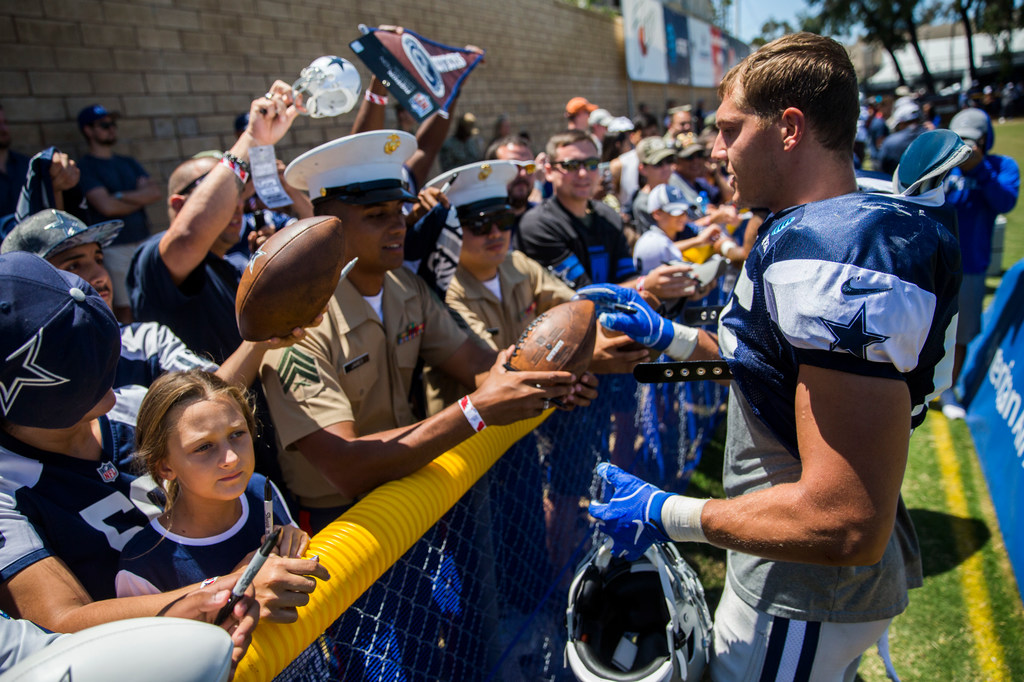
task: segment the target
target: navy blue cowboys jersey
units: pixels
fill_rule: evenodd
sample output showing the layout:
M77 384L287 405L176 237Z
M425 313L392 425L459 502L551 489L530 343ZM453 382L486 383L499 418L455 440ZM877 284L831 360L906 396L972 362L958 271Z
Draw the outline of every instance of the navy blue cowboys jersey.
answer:
M201 582L206 579L231 573L246 555L259 547L265 532L263 509L263 493L265 478L258 474L254 474L240 499L242 507L240 518L227 531L214 537L198 538L181 536L165 528L155 519L132 539L124 549L116 579L116 589L118 597L158 593ZM295 525L279 490L274 485L274 525Z
M127 466L134 434L130 427L103 417L100 421L103 439L101 462L89 461L43 451L27 445L0 431L0 580L6 581L24 568L49 556L55 556L63 560L95 600L114 598L114 580L120 553L130 539L162 511L152 479L133 475Z
M865 194L852 194L787 209L771 216L759 229L758 239L719 323L719 344L740 389L756 415L795 457L797 452L794 400L799 365L803 364L864 375L905 380L911 395L913 427L923 422L929 400L950 382L952 352L943 359L952 344L956 325L956 300L961 278L960 252L946 210L907 198Z

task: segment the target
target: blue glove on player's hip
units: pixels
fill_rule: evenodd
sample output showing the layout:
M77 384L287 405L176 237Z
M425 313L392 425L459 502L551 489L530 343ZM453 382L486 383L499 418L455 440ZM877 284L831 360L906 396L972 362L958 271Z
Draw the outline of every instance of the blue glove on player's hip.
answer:
M629 288L608 284L587 285L578 290L573 298L583 298L594 302L599 312L599 322L606 328L623 333L642 345L661 351L667 348L673 340L674 332L672 323L654 311L636 290Z
M599 528L613 540L613 553L629 560L637 559L655 542L669 541L661 522L661 511L665 501L671 495L609 463L600 463L596 471L607 483L606 489L611 496L607 503L591 503L589 513L600 521Z

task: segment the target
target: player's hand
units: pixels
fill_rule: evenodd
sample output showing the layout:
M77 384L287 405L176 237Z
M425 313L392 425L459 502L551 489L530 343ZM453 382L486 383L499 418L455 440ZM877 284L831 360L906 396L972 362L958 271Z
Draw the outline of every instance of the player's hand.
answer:
M511 371L505 368L512 347L498 353L496 361L490 369L487 377L471 395L472 402L487 425L503 425L538 416L551 406L552 399L564 400L570 395L577 380L571 373L562 371Z
M644 276L644 288L662 300L681 298L692 295L698 286L697 282L689 275L692 265L680 263L662 265L655 268Z
M286 525L279 525L274 528L280 528L282 532L274 549L275 553L282 557L289 558L294 558L301 557L305 552L308 546L310 538L306 532L294 526ZM262 539L265 540L266 536Z
M327 570L315 559L287 558L272 554L254 579L255 595L260 607L260 618L274 622L289 623L297 621L297 608L308 604L310 596L316 588L316 579L329 580L330 576Z
M599 520L598 527L613 540L613 554L631 560L638 559L653 543L669 541L661 523L661 509L664 503L671 495L609 463L605 462L598 465L597 472L606 482L605 493L609 498L606 503L590 503L589 514Z
M63 152L55 152L52 157L50 168L50 175L53 188L54 191L64 191L72 188L78 184L80 177L80 170L73 159Z
M599 311L599 323L606 328L623 333L640 344L658 350L663 350L669 346L674 336L674 330L671 322L654 311L637 291L630 288L607 284L585 286L578 290L574 298L584 298L594 301Z
M230 591L242 573L238 572L232 575L219 577L213 582L177 600L167 607L160 615L197 620L217 625L215 619L222 608L227 604L231 595ZM260 614L259 604L253 596L253 590L251 586L247 592L238 600L229 614L219 626L227 631L233 641L231 675L246 652L251 642L252 633L258 623Z
M302 110L301 96L296 96L290 85L277 79L265 95L253 100L250 107L250 118L246 133L251 135L255 143L259 145L274 144L283 137Z

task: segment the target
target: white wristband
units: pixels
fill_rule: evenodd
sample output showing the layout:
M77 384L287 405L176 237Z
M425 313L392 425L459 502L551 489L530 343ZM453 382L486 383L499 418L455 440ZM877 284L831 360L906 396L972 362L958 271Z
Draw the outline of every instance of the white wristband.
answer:
M479 432L485 429L486 425L481 416L472 403L468 395L460 399L458 403L464 414L475 432Z
M722 256L727 258L729 250L738 246L736 242L730 239L726 239L720 244L719 248L719 252Z
M673 495L665 501L661 511L661 522L666 534L672 540L682 542L708 542L702 527L701 516L704 507L708 500L677 495Z
M688 360L696 347L699 333L697 328L685 326L678 323L673 322L673 338L671 342L664 352L666 354L674 360L683 361Z

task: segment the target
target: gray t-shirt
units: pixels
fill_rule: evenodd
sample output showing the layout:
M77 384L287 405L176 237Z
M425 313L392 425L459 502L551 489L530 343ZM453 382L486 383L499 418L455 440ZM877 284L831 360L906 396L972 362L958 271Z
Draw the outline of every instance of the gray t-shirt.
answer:
M727 578L736 594L750 606L768 614L801 620L850 623L874 621L893 617L904 611L908 603L908 590L923 585L923 579L918 542L908 511L900 497L893 532L881 561L873 566L832 566L768 560L734 551L728 551ZM770 432L752 411L747 401L738 390L730 390L728 411L728 431L723 475L726 495L731 498L784 483L797 481L801 474L801 464Z

